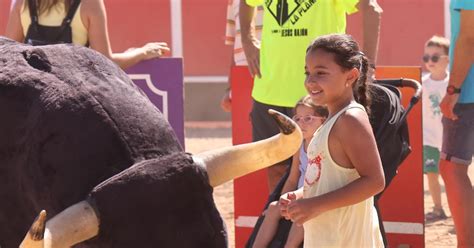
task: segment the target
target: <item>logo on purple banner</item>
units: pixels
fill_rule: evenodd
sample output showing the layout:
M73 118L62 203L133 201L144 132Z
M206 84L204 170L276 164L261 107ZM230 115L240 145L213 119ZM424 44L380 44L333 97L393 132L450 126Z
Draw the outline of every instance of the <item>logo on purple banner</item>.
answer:
M181 58L161 58L144 61L126 70L127 73L134 83L142 89L154 105L160 109L164 116L168 121L170 123L183 147L184 147L184 109L183 76L183 66Z

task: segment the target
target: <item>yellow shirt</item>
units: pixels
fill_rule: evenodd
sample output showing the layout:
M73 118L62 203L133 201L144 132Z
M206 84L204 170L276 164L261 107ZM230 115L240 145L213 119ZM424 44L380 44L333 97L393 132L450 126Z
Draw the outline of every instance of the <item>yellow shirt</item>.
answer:
M40 25L47 26L61 26L62 22L66 15L65 7L64 2L59 2L57 6L53 7L49 12L46 12L38 16L38 21ZM81 4L80 4L75 14L71 23L72 35L72 40L74 44L79 45L85 46L88 41L88 32L81 19ZM21 14L21 24L23 28L23 33L25 37L31 22L29 11L24 4L28 0L24 0L22 9Z
M260 55L260 67L262 78L255 78L252 96L256 101L266 104L287 107L293 107L298 100L307 93L304 87L304 78L305 52L310 42L319 36L332 33L345 33L346 25L346 15L357 11L356 6L358 0L275 0L271 1L255 0L246 0L249 5L264 4L263 28Z

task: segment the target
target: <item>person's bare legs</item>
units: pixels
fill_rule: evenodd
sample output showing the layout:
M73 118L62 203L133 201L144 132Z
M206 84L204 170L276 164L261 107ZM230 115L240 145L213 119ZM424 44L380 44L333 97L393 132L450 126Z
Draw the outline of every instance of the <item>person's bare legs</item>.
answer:
M281 164L276 164L272 166L267 168L268 183L269 191L270 195L272 193L279 182L287 170L287 164L279 163Z
M471 182L467 174L468 166L455 163L441 159L440 162L440 172L444 180L449 205L454 222L456 231L458 247L474 247L474 194Z
M253 248L266 248L273 238L277 230L279 221L281 218L280 212L277 201L273 201L275 202L270 203L265 213L265 218L258 232L253 245Z
M428 185L429 191L431 195L434 205L434 207L438 209L442 209L441 194L441 189L439 181L439 173L429 172L427 174L428 181Z
M302 244L304 237L304 230L302 226L297 226L296 224L292 224L291 228L289 232L287 240L285 245L284 248L298 248Z

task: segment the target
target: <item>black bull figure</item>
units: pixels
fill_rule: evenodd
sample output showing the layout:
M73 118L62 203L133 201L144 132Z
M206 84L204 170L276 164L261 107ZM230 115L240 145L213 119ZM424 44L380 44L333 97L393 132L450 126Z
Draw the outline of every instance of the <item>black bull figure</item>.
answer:
M117 66L101 55L89 49L70 45L35 47L24 45L0 37L0 248L19 247L36 248L79 247L226 247L227 239L223 221L216 208L212 196L213 188L227 181L273 164L292 155L301 144L301 132L291 120L276 112L272 113L280 127L281 133L265 141L210 151L192 156L184 152L170 126L159 111ZM31 224L39 212L36 222Z

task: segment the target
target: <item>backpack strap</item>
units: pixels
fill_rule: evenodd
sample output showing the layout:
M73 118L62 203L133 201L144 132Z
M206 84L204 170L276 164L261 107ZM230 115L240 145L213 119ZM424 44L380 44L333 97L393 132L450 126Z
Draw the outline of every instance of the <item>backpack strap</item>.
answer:
M56 40L59 39L59 38L68 26L70 26L70 25L79 6L81 2L81 0L74 0L70 8L60 27L60 31L58 33L58 37L57 35ZM72 37L71 38L72 40Z
M74 0L65 18L64 18L61 26L64 28L66 26L70 25L78 8L81 2L81 0Z
M29 11L31 22L34 26L37 26L38 24L38 13L36 4L36 0L28 0L28 5Z
M74 0L69 10L67 15L63 21L63 22L62 26L66 25L70 25L70 22L71 24L73 17L74 19L75 14L77 11L81 2L81 0ZM84 47L89 47L89 41L88 40Z

